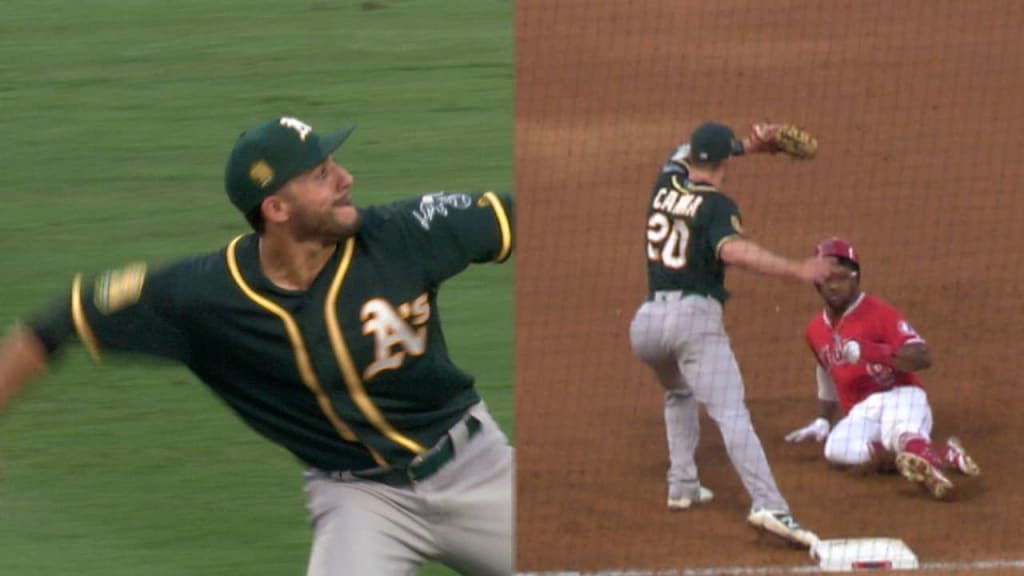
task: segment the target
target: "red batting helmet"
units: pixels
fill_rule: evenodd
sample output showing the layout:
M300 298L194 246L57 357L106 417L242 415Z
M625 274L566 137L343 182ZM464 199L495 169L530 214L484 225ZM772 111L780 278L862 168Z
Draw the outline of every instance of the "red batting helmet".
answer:
M859 270L860 266L858 257L851 243L843 239L837 237L833 237L819 243L816 247L815 254L818 257L834 257L851 263Z

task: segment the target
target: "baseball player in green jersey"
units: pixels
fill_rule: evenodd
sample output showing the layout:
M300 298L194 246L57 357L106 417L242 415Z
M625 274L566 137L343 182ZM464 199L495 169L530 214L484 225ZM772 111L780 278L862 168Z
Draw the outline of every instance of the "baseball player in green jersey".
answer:
M241 134L230 155L225 174L228 197L255 229L215 252L181 260L152 271L138 263L88 279L75 275L69 294L13 330L0 347L0 407L66 343L76 336L97 360L108 350L166 357L186 365L255 431L292 452L306 467L306 489L314 532L308 575L411 575L426 561L438 561L468 575L512 574L512 516L513 450L475 391L473 378L456 367L448 356L436 306L439 285L474 262L505 262L512 249L512 199L506 195L435 193L385 206L355 208L350 199L353 176L332 157L354 128L319 135L296 118L282 117L264 122Z
M818 537L798 524L778 488L744 402L744 384L721 319L728 294L723 285L726 264L773 276L788 277L812 284L828 276L831 263L819 258L796 261L780 257L744 237L739 210L734 202L720 191L733 155L771 150L766 144L779 125L757 125L749 138L737 140L729 127L716 123L704 123L693 132L689 142L678 147L662 167L651 195L647 213L646 248L649 296L632 319L629 336L634 354L651 367L664 389L664 413L670 457L668 474L668 508L677 511L712 500L713 492L700 484L694 457L699 438L698 402L704 406L721 431L729 458L753 501L747 523L799 546L811 547Z

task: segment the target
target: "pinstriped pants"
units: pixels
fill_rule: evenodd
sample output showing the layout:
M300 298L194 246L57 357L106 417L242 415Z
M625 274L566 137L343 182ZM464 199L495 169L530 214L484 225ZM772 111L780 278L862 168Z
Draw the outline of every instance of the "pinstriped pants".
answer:
M702 404L722 435L728 456L752 500L753 506L788 511L788 505L778 489L761 443L753 426L745 403L742 377L723 326L721 304L713 298L676 292L659 293L655 299L644 303L636 313L630 327L630 340L634 354L652 368L664 389L664 413L671 466L667 475L670 490L694 491L699 484L698 470L694 457L700 434L697 403Z

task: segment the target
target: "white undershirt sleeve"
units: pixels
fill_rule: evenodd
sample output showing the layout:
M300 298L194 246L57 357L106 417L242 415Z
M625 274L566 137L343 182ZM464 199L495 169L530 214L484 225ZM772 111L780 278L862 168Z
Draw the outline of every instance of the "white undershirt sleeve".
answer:
M834 383L831 377L821 365L816 363L816 376L818 388L818 399L825 401L837 401Z

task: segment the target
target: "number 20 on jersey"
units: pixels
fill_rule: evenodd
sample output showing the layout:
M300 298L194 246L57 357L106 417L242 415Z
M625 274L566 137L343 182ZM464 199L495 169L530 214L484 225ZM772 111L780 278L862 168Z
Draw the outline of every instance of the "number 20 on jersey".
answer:
M653 212L650 217L647 226L647 256L652 261L659 262L665 267L676 270L682 269L687 265L686 253L690 232L685 220L678 218L671 218L662 212Z

